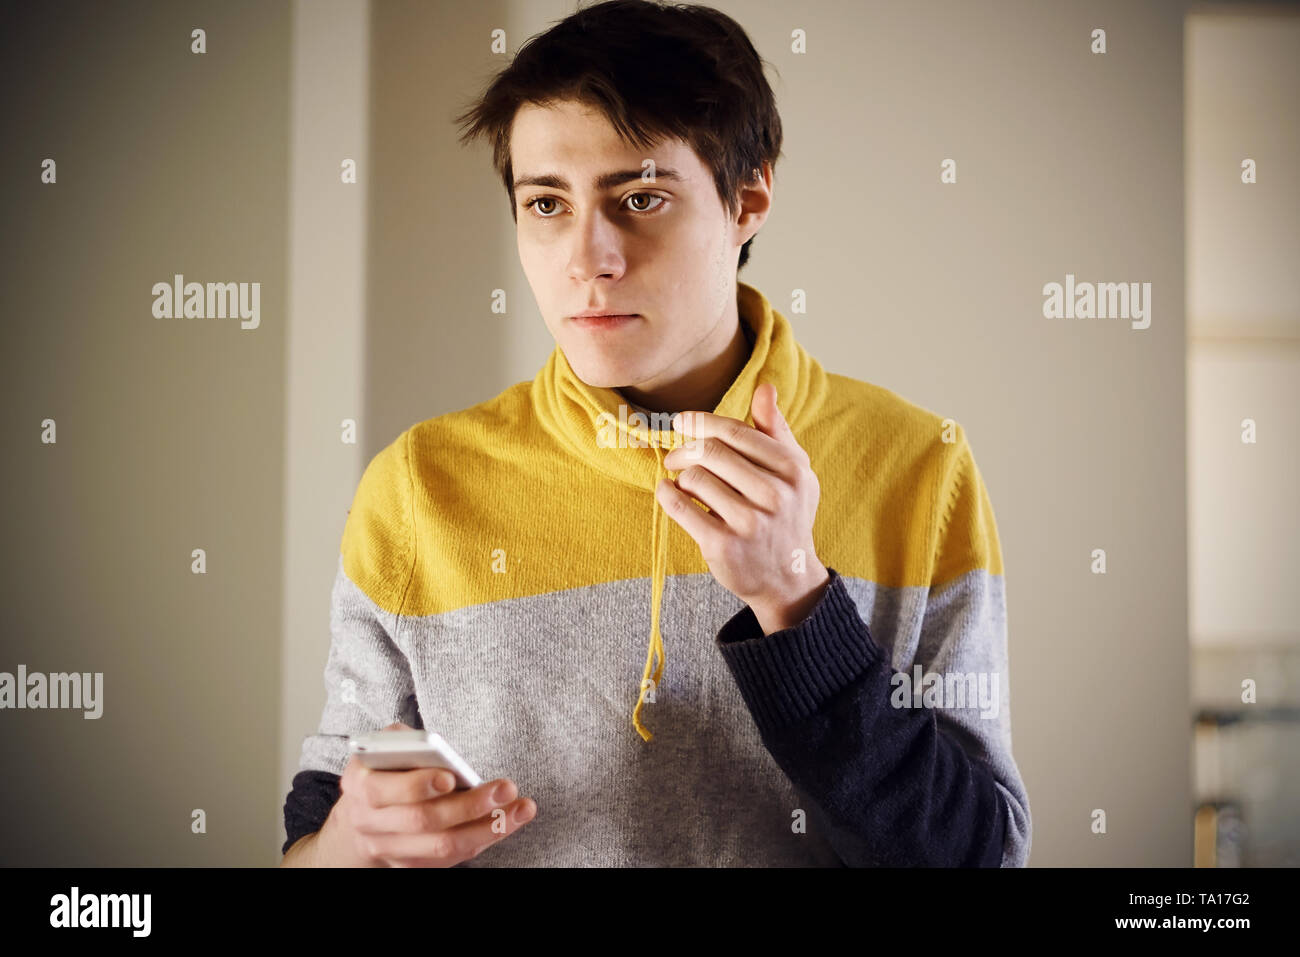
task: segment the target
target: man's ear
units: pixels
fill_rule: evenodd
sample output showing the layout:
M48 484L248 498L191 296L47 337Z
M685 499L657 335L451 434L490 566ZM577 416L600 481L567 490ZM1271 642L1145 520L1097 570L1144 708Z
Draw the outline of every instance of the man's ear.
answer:
M743 183L739 192L736 226L741 237L740 244L756 235L765 221L772 205L772 165L765 161L761 169L757 168L751 172L751 178Z

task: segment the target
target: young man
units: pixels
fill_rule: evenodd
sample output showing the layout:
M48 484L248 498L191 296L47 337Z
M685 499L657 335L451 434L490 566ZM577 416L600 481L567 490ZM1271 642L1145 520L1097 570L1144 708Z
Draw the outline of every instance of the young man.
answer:
M286 803L286 863L410 866L627 865L1024 865L1030 846L1029 803L1010 748L1003 568L991 504L962 428L879 387L827 372L796 343L791 323L737 273L769 211L782 128L760 59L739 25L713 9L618 0L581 10L525 45L463 120L467 138L487 136L513 208L522 267L557 346L540 372L484 404L413 425L368 464L346 523L335 585L325 708ZM347 758L347 736L387 726L437 729L484 777L500 774L474 790L452 792L446 771L368 771Z

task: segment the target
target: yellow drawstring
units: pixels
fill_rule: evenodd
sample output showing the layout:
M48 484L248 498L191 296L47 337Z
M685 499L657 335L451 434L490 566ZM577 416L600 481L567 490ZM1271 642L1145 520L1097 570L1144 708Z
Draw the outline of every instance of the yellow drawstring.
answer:
M649 742L654 735L641 724L640 715L647 691L647 678L652 682L650 686L657 691L663 670L664 654L660 626L660 608L666 570L667 514L659 505L657 490L659 481L669 474L663 464L664 454L657 442L652 442L657 461L657 465L652 512L652 584L651 639L637 703L633 717L635 728L645 741ZM658 658L651 675L652 664Z

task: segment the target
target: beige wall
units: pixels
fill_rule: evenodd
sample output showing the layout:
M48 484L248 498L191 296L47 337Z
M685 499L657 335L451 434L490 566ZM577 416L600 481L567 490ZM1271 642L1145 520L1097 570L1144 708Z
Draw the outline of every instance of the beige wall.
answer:
M285 5L251 2L190 5L14 4L0 16L0 128L6 131L0 171L3 329L4 565L1 671L102 672L103 716L90 721L73 710L0 711L0 865L234 865L269 862L270 809L282 795L278 776L282 493L285 447L285 300L289 12ZM154 319L152 287L177 273L197 282L261 282L260 325L243 330L238 319ZM47 156L57 162L57 183L41 184L41 163ZM191 29L206 29L207 53L191 54ZM191 574L191 550L206 551L206 574ZM41 443L42 422L55 419L57 443ZM195 808L206 814L206 834L190 830Z
M572 3L380 3L141 8L137 23L88 5L77 30L61 27L2 69L38 105L15 117L24 149L5 150L7 392L13 469L3 669L105 671L106 715L93 723L74 713L3 712L0 761L25 768L24 786L4 789L5 863L120 864L274 863L279 859L280 811L302 740L320 716L331 578L344 516L364 462L410 423L484 400L536 371L552 346L518 263L509 211L485 150L461 150L450 117L505 60L487 49L491 29L506 28L510 50L572 9ZM792 289L807 291L809 314L794 316L803 344L831 370L883 385L966 426L993 500L1007 568L1014 742L1035 818L1032 865L1190 863L1183 183L1183 3L1066 5L950 2L922 5L716 3L741 22L769 61L787 136L771 216L742 275L788 312ZM261 329L152 320L148 286L176 271L204 280L263 280ZM1071 272L1081 280L1153 283L1152 325L1042 318L1042 286ZM58 187L39 186L39 160L61 156ZM209 26L206 58L187 52L196 19ZM208 575L189 574L190 548L208 548ZM359 159L359 185L338 183L342 158ZM59 419L59 445L39 444L39 422ZM1105 26L1110 52L1088 53L1088 32ZM193 807L208 810L208 835L189 833ZM1089 573L1091 549L1107 549L1108 574ZM508 291L509 315L489 312L492 289ZM939 163L957 160L958 184L939 184ZM1091 809L1107 810L1108 834L1090 833ZM343 418L358 421L356 446L338 440ZM807 31L808 54L789 52L793 28ZM35 760L41 748L59 748L63 761Z
M290 154L289 257L286 375L286 459L284 488L283 637L278 762L279 801L265 810L266 852L277 860L284 836L283 800L297 771L301 739L320 717L324 689L323 670L330 639L329 595L338 559L342 527L372 442L369 390L376 390L376 380L365 375L369 352L366 297L368 184L372 179L369 139L369 4L340 0L304 0L293 4ZM355 163L356 183L343 183L343 163Z
M1191 617L1193 637L1201 645L1300 645L1300 604L1295 585L1300 559L1300 503L1295 495L1300 465L1300 309L1293 284L1300 259L1300 186L1294 175L1294 158L1300 145L1300 14L1242 17L1229 8L1192 17L1187 39L1188 203L1189 450L1191 535ZM1257 183L1242 184L1241 163L1248 157L1257 163ZM1258 442L1243 445L1241 421L1255 419Z
M1300 187L1293 174L1300 129L1300 16L1297 11L1244 11L1236 5L1208 8L1190 18L1186 44L1188 329L1189 613L1192 644L1192 703L1197 710L1220 716L1199 726L1194 764L1197 801L1234 805L1244 824L1242 842L1220 842L1219 865L1300 866L1300 724L1281 718L1280 709L1300 710L1300 600L1295 584L1300 558L1300 443L1300 310L1292 282L1300 254ZM1257 182L1243 184L1241 164L1247 157L1257 164ZM1245 419L1255 422L1255 442L1241 441ZM1255 683L1255 701L1243 703L1243 680Z

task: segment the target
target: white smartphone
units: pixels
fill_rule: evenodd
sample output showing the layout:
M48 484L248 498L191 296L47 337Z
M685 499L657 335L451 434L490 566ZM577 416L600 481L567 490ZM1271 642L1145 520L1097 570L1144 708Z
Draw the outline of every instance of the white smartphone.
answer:
M482 784L482 779L439 734L430 731L393 729L376 731L363 735L349 737L349 750L368 768L386 770L406 770L430 767L438 767L450 770L456 776L456 789L468 789Z

